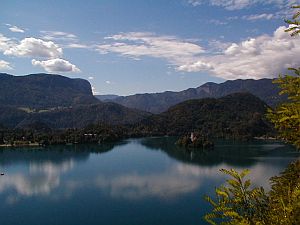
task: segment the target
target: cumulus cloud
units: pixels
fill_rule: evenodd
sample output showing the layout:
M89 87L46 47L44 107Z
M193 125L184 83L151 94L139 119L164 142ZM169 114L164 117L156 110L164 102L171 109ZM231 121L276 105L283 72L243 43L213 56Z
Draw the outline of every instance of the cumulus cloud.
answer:
M300 39L292 38L285 31L286 27L281 26L277 29L272 36L264 35L237 43L233 43L220 54L213 56L202 57L193 63L181 66L179 70L192 72L190 71L198 72L196 71L206 70L205 65L209 65L208 71L217 76L226 79L249 78L259 79L265 77L273 77L278 76L279 73L284 73L288 67L295 67L299 65L300 43Z
M11 70L12 68L10 65L10 63L6 61L2 60L0 60L0 70Z
M62 55L62 50L58 45L51 41L45 41L31 37L30 38L26 38L22 40L21 41L18 45L12 46L6 50L4 52L5 55L11 55L21 57L21 56L34 57L54 58L58 57Z
M157 36L149 33L129 33L116 35L106 38L113 43L98 46L98 50L103 53L112 52L117 53L130 58L138 58L142 56L149 56L163 59L174 66L176 70L187 72L196 72L205 71L210 73L211 75L225 79L238 79L249 78L258 79L266 77L276 77L278 74L286 72L287 68L291 67L295 67L299 65L300 45L300 39L295 38L291 38L289 34L285 32L286 27L281 26L271 35L263 35L239 42L235 43L224 43L220 41L216 41L210 44L211 49L205 52L201 46L180 40L174 37Z
M46 70L48 72L80 72L80 69L75 66L68 61L63 59L58 58L54 58L56 59L53 59L42 61L37 60L33 59L32 61L32 65L36 66L40 66Z
M111 36L105 39L111 43L99 45L98 44L97 48L100 53L105 54L110 52L117 53L135 59L139 59L140 57L147 56L164 59L173 64L178 66L191 61L195 57L203 53L204 53L204 49L200 46L196 44L183 40L177 38L172 36L158 36L152 33L138 32L131 32L127 33L123 33Z
M13 41L9 38L5 36L0 33L0 51L3 52L5 51L14 45Z

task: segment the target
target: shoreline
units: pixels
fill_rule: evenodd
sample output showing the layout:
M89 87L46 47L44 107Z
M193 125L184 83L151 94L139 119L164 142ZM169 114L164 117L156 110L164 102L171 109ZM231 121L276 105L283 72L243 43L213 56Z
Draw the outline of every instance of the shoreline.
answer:
M27 144L0 144L0 148L3 147L3 148L8 147L38 147L42 146L41 144L37 143L31 143Z

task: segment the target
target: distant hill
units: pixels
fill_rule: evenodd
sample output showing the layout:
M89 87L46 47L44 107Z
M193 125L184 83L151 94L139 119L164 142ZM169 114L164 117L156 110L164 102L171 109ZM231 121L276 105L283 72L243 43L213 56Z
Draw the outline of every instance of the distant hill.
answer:
M65 107L77 104L94 104L99 102L92 94L91 86L88 81L81 79L72 79L60 75L48 74L34 74L22 76L15 76L3 73L0 73L0 105L5 106L31 108L39 109L44 108L61 107Z
M124 106L154 113L160 113L166 111L170 107L184 101L192 99L198 99L210 97L213 98L218 98L230 94L240 92L248 92L258 97L269 105L274 106L286 99L286 96L278 96L279 90L277 84L273 84L271 79L266 79L254 80L252 79L242 80L238 80L226 81L226 82L218 84L210 82L206 83L201 86L197 88L190 88L186 90L178 92L174 92L168 91L161 93L143 94L139 94L128 96L115 98L107 101L111 101L120 104Z
M213 98L209 98L185 101L174 106L165 112L157 115L153 115L141 121L136 127L137 130L142 133L148 135L182 135L193 131L197 131L204 135L215 137L228 137L245 138L264 135L272 131L271 125L266 121L265 116L268 106L264 102L254 95L247 93L236 93L217 99Z
M36 124L42 124L53 129L76 128L82 128L90 124L93 124L101 122L113 125L120 124L132 124L140 121L146 118L151 114L133 109L130 109L115 103L97 103L99 104L81 105L77 105L70 107L62 108L46 111L43 110L38 112L29 112L13 107L0 107L0 123L6 127L15 128L26 128Z
M95 95L95 97L101 101L113 100L121 96L115 95Z

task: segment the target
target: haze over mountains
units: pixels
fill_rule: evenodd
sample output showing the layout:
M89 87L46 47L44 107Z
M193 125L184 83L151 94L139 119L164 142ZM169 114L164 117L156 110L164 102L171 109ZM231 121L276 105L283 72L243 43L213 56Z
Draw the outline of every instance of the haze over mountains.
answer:
M114 102L130 108L133 108L153 113L160 113L166 111L170 107L175 105L181 102L192 99L211 98L217 98L225 96L229 94L240 92L248 92L258 97L264 101L270 106L274 106L286 99L286 96L279 96L279 89L277 85L272 83L273 79L264 79L256 80L250 79L244 80L238 79L240 80L232 80L224 82L219 84L210 82L204 84L196 88L189 88L189 89L177 92L168 91L160 93L151 93L139 94L128 96L122 96L115 98L105 98L105 96L97 97L102 99L102 100Z

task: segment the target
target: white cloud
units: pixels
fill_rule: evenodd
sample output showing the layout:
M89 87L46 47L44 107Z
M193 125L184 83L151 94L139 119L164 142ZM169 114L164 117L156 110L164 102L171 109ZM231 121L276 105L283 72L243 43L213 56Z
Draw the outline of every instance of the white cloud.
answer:
M210 19L208 22L208 23L216 25L224 25L228 24L228 22L220 20L214 19Z
M274 18L274 14L268 14L264 13L262 14L246 15L241 18L251 21L260 20L269 20L273 18Z
M11 70L12 68L10 65L10 63L6 61L2 60L0 60L0 70Z
M83 44L75 43L71 43L65 46L67 48L72 48L85 49L89 49L90 47L90 46Z
M188 4L192 5L193 6L197 6L201 5L206 1L202 0L188 0Z
M54 58L58 57L62 55L62 50L58 45L51 41L45 41L31 37L30 38L26 38L21 41L18 45L13 46L6 50L4 52L5 55L22 56L35 57Z
M95 77L91 76L87 78L90 80L93 80L94 78Z
M92 46L81 43L79 43L79 38L74 34L66 32L58 31L40 31L41 35L42 34L41 38L45 40L58 42L62 46L65 48L80 49L91 49L92 47Z
M14 44L11 39L4 36L5 35L0 34L0 51L3 52L5 51L14 45Z
M276 77L280 73L284 73L288 67L295 67L299 65L300 45L300 39L290 37L288 33L285 32L286 27L279 27L272 36L265 35L261 36L237 43L233 43L220 54L213 56L202 57L190 64L182 65L179 70L191 72L191 71L195 72L203 70L207 70L216 76L226 79L251 78L257 79L265 77ZM209 68L205 68L206 64L210 66Z
M36 66L40 66L49 72L80 72L80 69L75 66L68 61L63 59L57 58L53 59L52 59L44 61L40 61L33 59L32 61L32 65Z
M300 52L300 38L291 38L289 34L285 32L286 27L281 26L271 35L263 35L239 42L235 43L228 43L214 40L209 46L213 48L204 53L202 46L180 40L174 37L157 36L149 33L131 33L115 35L108 38L112 43L98 46L98 50L104 53L111 52L118 53L129 58L145 56L160 58L165 60L174 66L176 70L184 72L196 72L205 71L214 76L226 79L240 79L250 78L257 79L267 77L277 77L278 74L286 72L287 68L298 66L300 62L299 58Z
M139 59L140 57L147 56L164 59L174 65L179 66L186 63L190 62L193 58L203 53L204 53L204 49L200 46L196 44L186 41L177 38L172 36L158 36L152 33L136 32L132 32L128 33L123 33L106 38L110 43L97 46L99 53L105 54L110 52L117 53L135 59Z
M208 62L197 61L195 62L190 64L182 65L177 68L180 71L191 72L195 72L203 70L209 70L213 69L213 66Z
M46 40L55 40L72 41L77 41L77 36L71 33L64 32L60 31L42 31L40 32L44 35L43 36L42 38Z
M93 95L98 95L99 93L93 85L92 87L92 91Z
M16 26L13 26L9 27L9 30L13 32L23 33L26 32L22 29Z
M105 83L110 85L111 83L112 82L108 80L106 81L105 82Z
M299 3L299 0L188 0L187 3L193 6L197 6L201 5L205 3L214 6L222 7L228 10L238 10L250 7L256 5L272 5L279 8L284 8L290 6L290 5Z
M15 197L18 195L25 196L33 196L46 195L50 194L53 189L60 185L60 175L72 169L74 164L72 158L71 160L65 161L59 164L50 162L51 161L45 162L31 162L29 166L29 175L21 173L12 173L8 176L3 176L0 180L0 194L7 190L15 190L17 194Z

